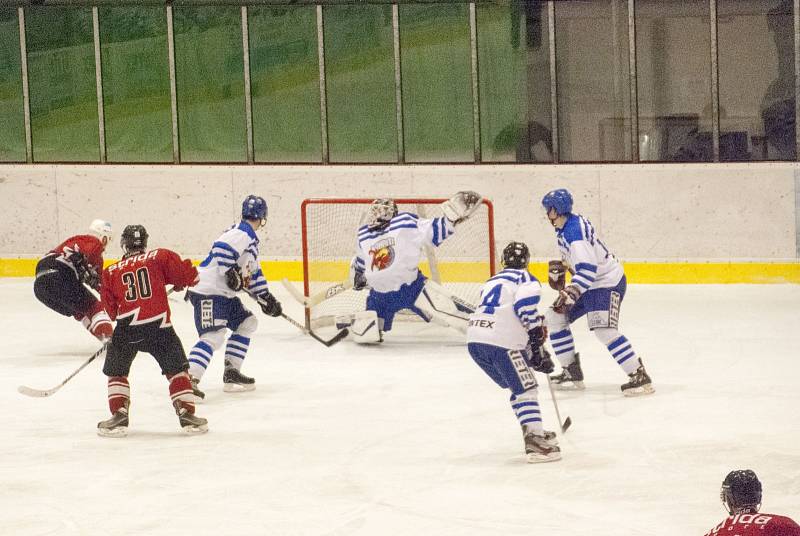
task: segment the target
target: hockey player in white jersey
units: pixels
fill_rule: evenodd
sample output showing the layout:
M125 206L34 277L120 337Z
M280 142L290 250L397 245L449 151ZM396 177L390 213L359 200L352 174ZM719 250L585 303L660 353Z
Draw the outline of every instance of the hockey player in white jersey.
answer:
M570 324L586 314L589 328L606 347L618 364L629 377L629 381L620 387L624 395L633 396L653 393L654 389L650 378L628 339L618 329L618 320L621 304L626 292L626 279L622 266L598 237L592 224L583 216L572 213L573 198L566 189L557 189L546 194L541 201L549 220L555 229L562 260L549 262L549 285L560 293L547 314L551 345L563 369L561 373L550 378L560 388L585 389L579 354L576 352ZM566 285L566 270L572 273L571 283Z
M522 428L527 459L531 463L555 461L561 458L554 431L544 431L538 399L538 386L533 370L547 374L553 371L554 365L549 355L543 346L546 338L546 329L537 307L541 298L541 286L538 280L528 272L529 250L524 243L510 242L503 251L502 261L504 269L487 281L481 291L481 302L477 309L470 317L467 333L468 349L473 359L496 384L511 391L510 404Z
M457 226L471 216L480 205L482 198L477 192L467 191L458 193L441 205L444 217L425 219L408 212L399 213L394 200L382 198L374 200L369 210L366 224L358 229L356 255L350 267L354 290L370 289L365 311L357 313L347 320L355 343L377 343L382 341L382 334L391 330L395 314L402 309L409 309L427 322L433 322L464 331L469 310L458 303L441 287L424 276L418 268L424 246L429 245L436 247L454 233ZM340 317L337 322L341 328L344 324Z
M275 317L282 313L282 306L269 291L267 283L257 261L259 240L255 232L266 224L267 208L265 200L258 196L248 195L242 203L241 222L225 231L213 244L208 255L198 268L199 282L187 294L193 305L195 324L200 338L189 353L189 370L195 396L200 400L206 395L198 389L198 384L210 363L213 353L225 343L226 329L232 332L226 343L223 380L223 387L226 392L255 390L255 380L241 373L242 365L249 347L251 335L255 332L257 325L256 317L245 307L237 296L238 292L243 290L256 300L265 314Z

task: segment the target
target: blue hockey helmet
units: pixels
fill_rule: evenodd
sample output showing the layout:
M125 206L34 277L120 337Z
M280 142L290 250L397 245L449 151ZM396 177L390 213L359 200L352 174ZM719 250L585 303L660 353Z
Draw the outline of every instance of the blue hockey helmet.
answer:
M261 220L263 226L264 225L267 217L267 206L266 201L262 197L254 195L248 195L244 200L242 204L242 219L251 220Z
M760 508L762 497L762 485L754 471L749 470L735 470L730 472L723 481L721 488L720 497L727 511L732 515L739 513L756 513Z
M542 205L545 209L548 213L552 207L558 215L563 215L571 213L573 204L573 198L567 189L557 189L549 192L542 198Z

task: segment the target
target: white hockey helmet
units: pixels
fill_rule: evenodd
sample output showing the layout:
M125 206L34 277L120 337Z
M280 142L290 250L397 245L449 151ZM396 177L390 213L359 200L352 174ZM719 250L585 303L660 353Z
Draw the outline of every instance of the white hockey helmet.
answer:
M374 200L370 206L367 216L367 225L372 229L380 228L388 224L395 215L396 217L398 210L397 205L393 199L385 198L379 198Z
M112 241L113 235L113 231L111 223L107 221L99 219L94 219L91 223L89 227L90 233L91 234L101 239L105 236L107 239L107 243Z

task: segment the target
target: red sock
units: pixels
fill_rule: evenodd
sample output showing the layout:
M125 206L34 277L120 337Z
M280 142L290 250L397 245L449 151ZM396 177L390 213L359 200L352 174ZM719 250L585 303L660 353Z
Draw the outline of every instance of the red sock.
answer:
M189 374L184 371L173 375L166 375L169 382L169 393L175 407L184 408L190 413L194 415L195 409L192 387Z
M108 396L109 408L112 414L116 413L121 408L128 408L130 403L130 387L127 377L121 376L108 377Z

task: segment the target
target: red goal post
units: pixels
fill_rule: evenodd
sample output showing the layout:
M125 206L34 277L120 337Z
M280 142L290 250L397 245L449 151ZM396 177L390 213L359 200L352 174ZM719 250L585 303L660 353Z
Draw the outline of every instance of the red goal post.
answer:
M309 296L348 278L351 261L356 252L356 235L369 206L375 198L311 198L301 202L301 222L303 261L304 295ZM494 232L494 210L491 201L484 199L476 212L467 220L457 226L454 233L437 248L427 247L423 254L420 268L425 275L439 282L457 297L477 306L481 285L495 273L496 263ZM319 305L320 312L311 311L311 316L351 313L363 309L367 292L349 290ZM447 198L425 198L403 197L394 199L400 212L412 212L423 218L443 216L440 206Z

